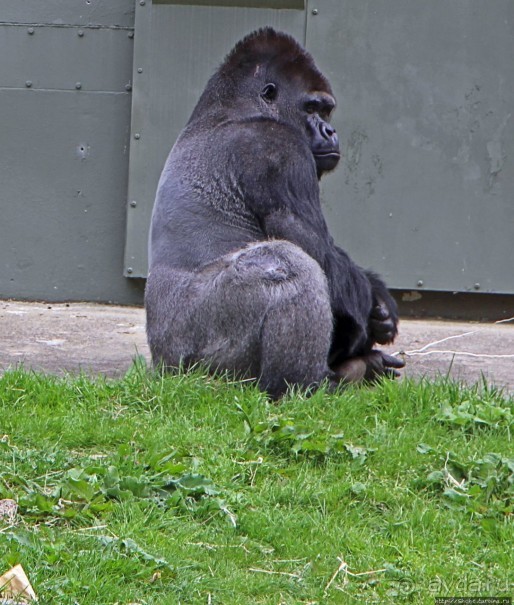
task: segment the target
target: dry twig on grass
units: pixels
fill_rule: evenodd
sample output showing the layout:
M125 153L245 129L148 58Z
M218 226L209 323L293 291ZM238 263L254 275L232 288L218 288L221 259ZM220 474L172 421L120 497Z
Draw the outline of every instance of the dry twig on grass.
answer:
M337 569L334 573L325 587L324 592L324 596L326 596L329 589L336 579L338 575L342 572L344 572L343 584L348 584L348 576L354 577L358 577L370 575L374 575L380 573L384 573L387 569L381 569L355 573L350 571L347 564L342 557L337 557L340 563Z

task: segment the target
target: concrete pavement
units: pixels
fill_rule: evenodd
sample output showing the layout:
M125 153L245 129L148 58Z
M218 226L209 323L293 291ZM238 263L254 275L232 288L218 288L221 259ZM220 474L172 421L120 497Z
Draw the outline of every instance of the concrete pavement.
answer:
M149 361L150 357L145 335L145 317L143 308L79 303L55 304L0 301L0 370L22 364L27 368L59 374L81 370L113 376L123 375L135 355L141 354ZM402 374L413 377L447 375L471 384L481 380L482 373L492 383L514 395L514 321L501 324L488 324L406 319L401 322L399 337L393 346L387 348L391 352L406 352L406 367Z

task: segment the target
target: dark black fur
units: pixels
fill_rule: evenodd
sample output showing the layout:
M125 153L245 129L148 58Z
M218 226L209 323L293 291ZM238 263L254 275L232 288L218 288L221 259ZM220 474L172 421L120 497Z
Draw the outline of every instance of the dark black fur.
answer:
M361 270L332 240L320 208L318 177L335 167L340 157L337 134L327 121L335 103L329 83L317 69L310 55L291 37L265 27L238 43L211 79L169 156L160 179L152 220L150 251L151 263L146 293L147 333L154 362L172 366L205 361L214 369L225 369L256 378L271 395L280 396L290 383L306 386L354 378L352 359L359 358L370 375L388 374L402 364L372 349L375 343L391 343L397 332L398 315L395 303L378 275Z

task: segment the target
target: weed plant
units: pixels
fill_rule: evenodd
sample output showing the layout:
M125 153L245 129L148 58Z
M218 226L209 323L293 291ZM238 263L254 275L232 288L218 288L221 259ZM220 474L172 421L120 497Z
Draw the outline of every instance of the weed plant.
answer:
M199 371L166 376L150 372L138 360L122 380L69 376L58 378L17 369L0 377L0 498L18 502L17 515L0 517L0 573L21 562L42 603L93 605L106 604L235 604L395 603L432 604L437 596L511 596L513 592L514 548L514 400L483 383L471 388L447 380L383 382L373 387L349 388L334 395L321 390L309 397L297 392L274 404L252 384L208 377Z

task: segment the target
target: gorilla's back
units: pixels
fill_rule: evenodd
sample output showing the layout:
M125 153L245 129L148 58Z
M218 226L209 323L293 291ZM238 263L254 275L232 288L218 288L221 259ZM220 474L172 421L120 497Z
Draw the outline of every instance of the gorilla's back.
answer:
M185 136L185 130L169 154L159 182L152 218L149 247L150 268L158 264L185 270L194 270L249 243L266 239L256 217L250 210L237 173L237 161L230 146L230 132L235 126L229 125L208 139L206 144L205 137Z

